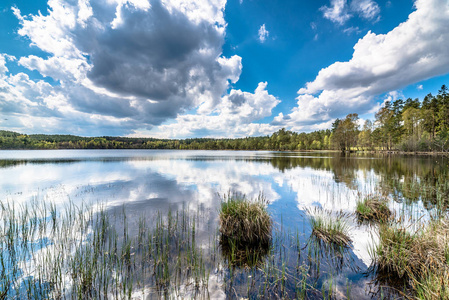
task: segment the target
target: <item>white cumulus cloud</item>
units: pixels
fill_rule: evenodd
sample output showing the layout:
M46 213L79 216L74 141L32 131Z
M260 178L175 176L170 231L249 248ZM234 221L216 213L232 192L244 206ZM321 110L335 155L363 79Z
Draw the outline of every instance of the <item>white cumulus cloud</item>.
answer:
M324 18L331 20L333 22L337 23L341 25L351 18L351 16L348 10L347 4L347 0L331 0L331 5L330 7L326 6L321 7L320 9L323 13Z
M258 33L259 39L262 43L266 41L266 40L269 35L269 31L266 30L265 24L264 24L259 28Z
M188 111L197 110L199 117L214 114L230 114L229 99L234 99L241 93L246 102L242 104L242 112L228 119L240 124L248 123L269 111L273 102L268 104L263 101L266 90L254 94L233 90L228 94L232 84L238 81L242 70L242 62L239 56L226 57L222 55L226 24L224 17L225 0L110 0L48 0L47 14L23 15L17 5L10 9L20 22L18 34L28 39L32 47L36 47L49 54L45 56L30 55L18 58L13 62L30 70L38 71L42 76L54 79L55 84L50 81L32 79L25 73L8 74L7 60L12 60L8 55L0 55L0 111L9 116L9 124L2 123L3 127L20 131L26 126L28 132L59 132L62 128L67 132L85 135L123 135L132 133L137 128L149 130L169 120L177 118ZM269 32L265 30L262 34L265 40Z
M281 101L266 91L267 83L261 82L253 93L232 89L229 94L223 97L222 100L215 110L206 115L185 115L179 116L174 124L164 125L160 125L161 136L177 137L188 136L197 136L202 135L216 137L242 137L246 136L271 134L276 127L266 124L258 124L254 122L271 115L274 107Z
M380 95L435 76L449 73L449 55L447 55L447 42L449 38L449 3L445 0L416 0L415 4L416 10L410 14L408 20L404 22L386 34L377 34L369 32L355 44L352 58L345 62L336 62L320 71L314 81L308 83L298 91L297 105L289 115L275 117L275 123L297 128L318 122L328 122L333 119L354 112L364 113L369 111L375 105L375 97Z
M342 25L345 23L355 15L356 15L364 19L375 21L379 18L380 12L380 7L375 1L371 0L352 0L350 5L347 0L330 0L330 6L323 6L319 9L323 12L323 17L335 23Z

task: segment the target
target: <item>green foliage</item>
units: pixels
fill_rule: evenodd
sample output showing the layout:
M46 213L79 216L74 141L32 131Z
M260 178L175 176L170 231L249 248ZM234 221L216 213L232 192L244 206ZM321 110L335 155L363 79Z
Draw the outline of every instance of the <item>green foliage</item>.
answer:
M338 149L342 151L351 150L351 146L352 147L356 146L359 133L358 124L357 125L358 115L356 114L348 114L345 119L334 122L333 126L334 126L333 130L332 141L336 149Z
M83 137L68 135L25 135L18 133L6 131L0 131L0 149L173 149L196 150L270 150L281 151L304 150L321 150L329 148L329 138L325 139L330 135L330 130L322 130L309 133L303 133L299 134L283 129L269 136L240 138L236 139L224 139L198 138L178 140L165 139L145 138L109 137Z
M426 95L421 103L418 99L408 99L404 102L400 99L393 102L387 102L376 114L376 122L377 128L373 132L375 143L380 147L387 150L400 150L409 152L418 151L430 151L449 152L449 136L445 133L449 131L449 97L446 86L444 84L436 97L431 94Z

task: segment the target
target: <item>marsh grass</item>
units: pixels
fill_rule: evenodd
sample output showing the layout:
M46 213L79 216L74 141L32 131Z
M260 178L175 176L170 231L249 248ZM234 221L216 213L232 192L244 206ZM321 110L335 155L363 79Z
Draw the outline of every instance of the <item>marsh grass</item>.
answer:
M415 294L418 299L432 300L441 299L449 299L449 272L447 268L441 272L437 273L426 270L425 273L419 282L415 282Z
M401 227L398 223L388 224L382 224L379 228L379 243L374 252L374 262L378 272L383 273L387 273L394 278L403 279L403 282L407 285L414 295L421 299L446 299L449 294L448 285L449 263L449 221L446 217L441 219L432 220L413 231L407 228Z
M145 221L146 217L140 220L138 236L130 236L125 208L121 214L114 216L108 215L102 207L94 211L93 207L77 206L70 204L60 212L54 204L33 203L28 206L16 206L12 203L0 203L0 210L0 267L0 280L1 298L37 298L41 299L54 298L84 299L121 298L130 298L137 289L161 297L177 294L181 297L189 297L207 288L209 273L213 264L213 256L205 253L196 243L195 223L201 219L200 215L185 210L175 214L170 213L165 217L159 214L150 227ZM116 227L119 222L123 224L122 228Z
M410 277L420 276L424 266L429 266L442 261L442 253L438 251L438 245L434 239L429 236L424 234L419 230L415 232L410 232L406 229L395 226L384 225L379 228L379 245L376 252L377 256L376 262L379 269L395 274L400 278L405 276Z
M419 252L412 252L414 247L418 244L419 237L415 233L411 233L405 229L395 226L385 224L380 226L379 231L379 243L376 248L374 260L379 274L389 274L393 279L396 278L402 279L409 274L413 274L417 272L419 267Z
M335 286L330 285L323 288L320 280L323 273L317 274L319 278L314 278L311 267L321 264L321 258L314 258L306 259L301 250L300 240L302 238L300 233L293 233L282 230L279 231L275 228L270 247L262 259L258 259L256 264L249 266L244 258L243 266L225 259L226 264L228 264L227 273L224 277L225 281L224 287L228 298L237 299L335 299ZM332 282L332 276L326 275L326 282ZM327 270L331 272L323 263L322 270Z
M334 245L339 246L349 247L351 240L349 236L349 228L348 222L349 214L341 212L334 213L331 211L316 207L306 210L310 216L310 224L312 228L312 235L319 240L325 243Z
M380 196L370 195L366 197L365 196L364 200L357 202L356 209L356 214L357 218L360 223L369 222L387 222L393 216L387 204L387 200Z
M229 243L245 245L251 244L262 245L269 244L272 233L272 221L267 209L268 202L262 194L258 198L251 200L247 199L244 195L234 194L229 193L223 196L219 213L219 230L224 239L230 239Z
M43 202L34 202L27 205L16 205L10 202L0 202L0 299L132 299L136 298L201 299L208 298L215 289L222 289L227 297L234 298L296 299L332 297L334 287L322 289L317 284L318 280L310 278L310 268L301 256L301 233L292 234L276 227L268 243L263 243L256 247L239 248L238 244L230 245L229 251L220 244L220 235L217 227L211 228L207 227L210 212L200 209L193 211L185 209L148 216L142 215L138 220L127 215L127 208L108 210L100 204L90 206L68 203L64 208Z
M340 245L335 243L331 243L325 242L321 239L312 234L307 242L308 256L309 262L326 262L331 268L331 272L335 274L339 274L346 268L356 272L360 271L359 267L355 264L354 259L351 255L351 250L348 246ZM319 275L319 268L316 263L314 266L312 263L310 269L313 270Z

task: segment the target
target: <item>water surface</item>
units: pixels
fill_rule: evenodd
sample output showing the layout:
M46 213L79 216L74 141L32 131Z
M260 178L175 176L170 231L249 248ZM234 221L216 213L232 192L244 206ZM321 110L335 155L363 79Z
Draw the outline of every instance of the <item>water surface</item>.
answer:
M433 209L436 201L431 193L424 193L425 187L434 187L440 179L447 179L448 162L446 158L357 155L343 156L337 153L303 153L254 151L186 151L164 150L49 150L45 151L0 151L0 200L21 204L36 200L50 201L61 207L70 202L76 205L103 203L111 214L126 207L128 218L137 224L139 217L185 209L207 211L207 220L203 232L214 231L218 223L218 211L222 195L230 191L244 194L250 199L262 194L270 201L268 208L278 229L300 236L301 247L306 247L311 233L308 211L313 207L319 207L333 212L342 211L350 214L354 213L357 201L367 194L381 193L389 197L392 210L416 217L427 216ZM371 298L378 288L370 275L365 274L372 261L368 251L376 241L376 229L366 225L358 225L355 219L349 219L352 245L345 255L344 262L336 273L323 267L310 277L315 277L317 290L327 286L331 280L337 296L344 297L349 285L351 288L351 296L359 299ZM227 292L213 294L217 297L225 297ZM220 289L220 281L213 289Z

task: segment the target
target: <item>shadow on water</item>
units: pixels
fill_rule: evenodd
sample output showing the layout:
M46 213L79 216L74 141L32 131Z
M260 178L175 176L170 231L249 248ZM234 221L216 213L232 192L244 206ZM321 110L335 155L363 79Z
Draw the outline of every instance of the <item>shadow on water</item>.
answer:
M220 250L223 257L228 265L234 267L250 269L252 268L256 268L262 265L267 257L270 249L270 242L264 243L249 244L245 244L239 243L220 234L219 246L220 244Z
M409 299L413 293L410 285L408 281L404 278L399 278L390 272L383 270L378 270L375 266L371 266L365 273L364 271L365 276L371 280L368 283L368 292L373 298L378 299Z
M355 258L351 255L351 248L349 247L325 242L313 235L311 235L308 240L305 250L307 250L307 254L310 268L314 273L314 277L317 278L320 276L320 265L324 263L334 272L338 275L345 269L350 269L351 271L356 273L362 270L356 262Z

